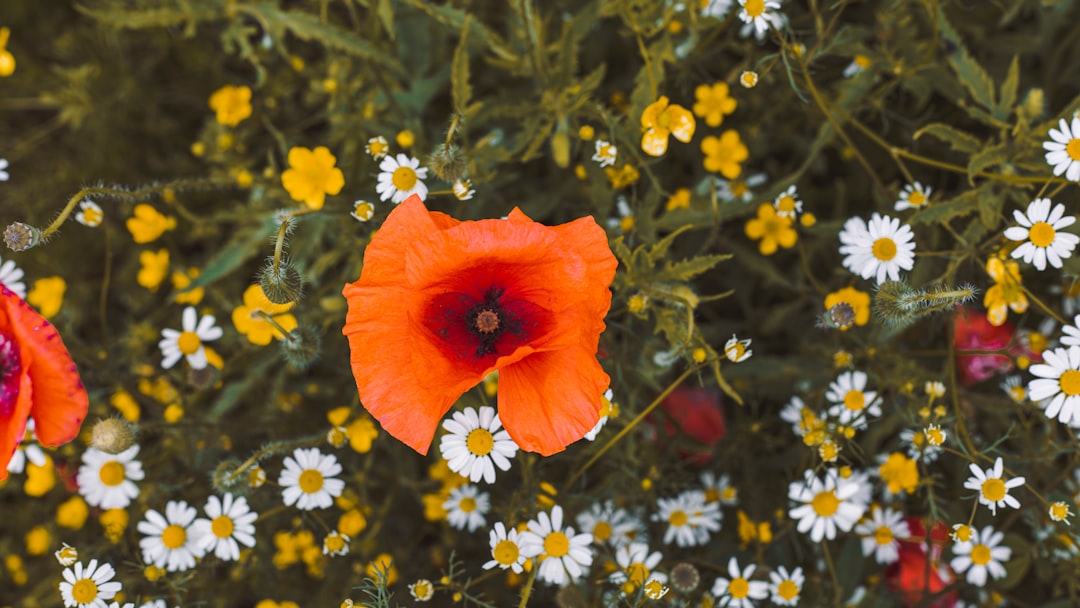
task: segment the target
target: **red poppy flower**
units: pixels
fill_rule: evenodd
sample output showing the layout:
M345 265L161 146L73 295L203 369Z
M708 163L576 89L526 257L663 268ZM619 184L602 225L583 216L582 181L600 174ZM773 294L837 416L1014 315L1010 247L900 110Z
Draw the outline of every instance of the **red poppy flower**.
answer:
M673 437L680 433L685 433L702 444L699 446L683 445L680 449L681 455L687 460L696 464L705 464L711 459L713 446L723 438L726 431L719 391L709 388L678 386L661 402L660 406L678 426L677 430L667 419L662 422L666 437Z
M28 418L33 417L38 441L49 448L74 440L88 411L88 396L80 380L76 367L55 328L14 293L5 287L0 286L0 481L7 476L7 464L24 436Z
M890 565L886 572L886 579L891 589L899 595L905 607L924 606L931 608L950 608L956 604L957 598L956 591L941 595L954 579L954 573L948 565L941 562L942 549L948 537L947 527L941 522L937 522L931 529L929 552L925 541L926 535L923 519L916 517L910 517L905 520L909 526L910 537L899 541L899 560ZM932 598L936 598L931 602L927 601Z
M954 347L958 350L993 350L1005 348L1011 342L1014 331L1013 325L1007 322L1000 326L993 326L987 319L985 314L965 308L960 308L954 319ZM1005 354L989 354L957 355L956 360L961 382L969 386L987 379L999 373L1007 373L1013 369L1013 360Z
M590 216L553 228L534 222L515 207L507 219L460 222L442 213L429 212L416 194L395 208L367 247L360 279L344 288L349 310L343 331L350 343L352 369L363 405L395 437L425 455L441 419L459 397L493 370L499 370L498 409L502 424L520 448L547 455L558 452L587 433L598 422L602 394L610 382L595 357L611 296L609 289L617 265L604 232Z

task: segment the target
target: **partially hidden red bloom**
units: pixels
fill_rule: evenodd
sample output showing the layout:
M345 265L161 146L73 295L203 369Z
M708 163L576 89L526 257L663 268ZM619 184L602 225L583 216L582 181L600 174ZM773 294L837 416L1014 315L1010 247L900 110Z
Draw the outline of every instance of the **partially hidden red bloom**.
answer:
M7 477L7 466L19 443L23 440L28 419L32 417L35 422L35 433L39 442L47 447L56 447L75 438L87 413L89 401L75 365L55 328L13 292L0 284L0 480Z
M712 447L724 437L726 430L718 389L680 386L675 389L661 402L660 406L668 415L678 428L674 428L670 422L664 421L664 429L666 437L672 437L681 432L700 442L700 446L684 445L679 449L684 458L696 464L706 464L711 457Z
M441 419L460 396L494 370L499 370L498 411L502 424L520 448L546 455L561 451L595 426L609 380L595 356L611 298L609 288L617 265L604 232L590 216L552 228L537 223L515 208L506 219L459 222L445 214L429 211L416 194L395 207L367 247L360 279L344 288L349 308L343 332L349 339L352 369L363 406L395 437L425 455Z
M1004 349L1012 339L1015 327L1009 322L994 327L987 319L985 314L965 308L960 308L954 319L954 348L958 350L991 350ZM999 374L1007 373L1014 368L1012 358L1005 354L988 353L972 355L957 355L956 360L961 382L966 385L972 385Z
M941 561L941 555L948 536L947 527L941 522L937 522L931 527L929 547L926 542L926 528L923 519L916 517L910 517L905 520L909 526L910 537L899 541L899 560L890 565L886 571L886 580L889 586L899 597L905 607L923 606L930 608L952 608L957 603L957 594L955 590L943 595L938 595L951 584L955 577L950 567ZM935 598L932 602L928 602L931 598Z

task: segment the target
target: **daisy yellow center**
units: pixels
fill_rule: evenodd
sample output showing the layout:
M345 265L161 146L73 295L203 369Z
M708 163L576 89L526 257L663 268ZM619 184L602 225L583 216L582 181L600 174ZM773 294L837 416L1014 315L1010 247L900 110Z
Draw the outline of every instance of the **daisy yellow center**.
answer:
M742 599L748 597L750 588L749 587L749 583L745 578L739 577L731 581L728 588L728 592L731 597L735 599Z
M927 202L927 198L923 193L916 190L910 193L908 200L909 204L914 207L918 207L922 206Z
M466 513L470 513L476 510L477 504L475 498L470 497L466 497L461 499L459 503L459 509Z
M649 570L643 563L632 563L626 570L629 580L635 587L644 584L649 575Z
M855 55L853 59L855 64L862 68L866 68L872 65L872 60L868 57L864 55Z
M611 538L613 532L611 525L607 522L599 522L594 526L592 533L595 541L600 542L604 542Z
M114 487L121 484L125 478L125 469L123 465L116 461L110 461L101 466L99 473L99 477L102 483L107 486Z
M1013 400L1018 402L1023 401L1026 397L1026 388L1023 386L1014 386L1009 388L1009 395Z
M796 207L796 200L792 197L785 194L778 202L776 207L778 211L786 213L791 213L795 211Z
M334 534L327 537L324 541L326 548L333 553L339 552L344 548L345 542L343 537L337 534Z
M720 492L715 488L707 488L705 491L705 495L706 503L710 503L719 502L720 498Z
M745 353L745 346L740 343L737 343L726 349L725 353L728 358L733 361L737 360L743 357Z
M1061 502L1052 504L1049 510L1051 518L1057 521L1064 520L1069 514L1067 505Z
M945 438L943 433L939 427L935 429L930 429L927 434L929 443L934 446L938 446L943 443Z
M737 180L730 183L730 188L733 196L737 197L741 197L745 195L748 191L748 185L743 181Z
M675 527L680 527L686 525L688 518L687 514L681 510L676 510L668 517L669 524Z
M545 553L550 557L558 558L564 556L568 553L570 545L569 539L563 532L555 531L546 536L543 544Z
M620 219L619 225L622 232L627 232L634 228L635 221L633 216L627 216Z
M170 524L162 533L161 540L165 547L170 550L174 550L184 546L186 542L186 531L182 526L175 524Z
M1044 248L1049 246L1054 240L1056 233L1055 229L1048 222L1037 222L1029 229L1029 239L1034 246Z
M794 599L799 594L799 589L797 585L794 581L788 579L782 581L777 587L776 592L780 597L787 601Z
M83 215L85 223L92 226L99 225L103 219L103 214L102 212L92 208L88 208L83 211Z
M744 6L744 9L751 18L756 18L762 15L765 9L765 0L747 0Z
M984 566L990 562L992 556L990 548L983 544L977 544L972 548L970 555L973 564L979 566Z
M916 432L912 437L912 444L916 447L921 449L924 445L926 443L926 439L924 434L920 432Z
M394 187L400 191L408 191L413 189L418 180L415 170L407 166L399 166L392 174L391 180Z
M895 241L887 237L883 237L876 240L872 246L872 253L874 257L881 261L887 262L891 260L896 256L897 248Z
M185 331L180 334L177 340L177 345L183 355L188 355L194 354L201 347L201 340L195 332Z
M1059 378L1059 385L1062 392L1066 395L1071 397L1072 396L1080 395L1080 371L1070 369L1065 371Z
M494 440L492 433L486 429L478 428L471 431L468 435L466 441L466 446L470 453L476 456L486 456L493 450Z
M865 406L865 397L863 392L855 389L847 391L845 395L843 401L845 407L849 410L857 412L862 410Z
M507 566L514 564L519 559L519 548L515 542L508 540L502 540L498 542L493 550L493 557L500 565Z
M72 598L79 604L90 604L98 597L98 587L92 580L83 578L76 581L72 586Z
M318 470L312 469L307 469L300 474L298 484L301 490L305 493L310 494L315 493L322 489L324 482L324 477Z
M988 478L981 484L981 493L987 500L996 502L1004 499L1006 495L1006 488L1004 482L999 478Z
M965 525L961 525L954 529L953 535L956 541L961 542L968 542L970 539L972 534L972 530L969 526Z
M1028 337L1028 343L1029 349L1033 352L1040 353L1048 348L1049 342L1048 337L1041 333L1037 332L1032 332Z
M893 531L888 526L882 525L877 528L874 533L874 540L879 545L888 545L892 543L894 539Z
M225 515L221 515L214 518L211 523L211 530L215 537L223 539L228 538L233 534L234 524L231 518Z
M1072 161L1080 161L1080 138L1073 138L1066 144L1065 151Z
M835 514L838 510L840 503L833 490L830 490L817 493L811 502L814 512L821 517L830 517Z
M727 487L722 491L721 496L723 500L731 501L735 500L737 496L737 492L736 488L732 487Z

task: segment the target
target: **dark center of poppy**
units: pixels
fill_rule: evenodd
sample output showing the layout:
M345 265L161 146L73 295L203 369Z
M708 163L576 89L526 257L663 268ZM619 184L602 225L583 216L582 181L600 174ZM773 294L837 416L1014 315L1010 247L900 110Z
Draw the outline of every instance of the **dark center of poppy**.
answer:
M8 335L0 334L0 418L5 418L11 416L19 391L19 384L21 366L18 350L13 340Z
M510 296L499 284L480 288L468 287L460 291L448 291L433 298L426 311L425 325L439 341L440 347L446 349L454 358L473 365L486 366L491 364L493 358L508 355L540 333L540 327L547 322L547 313L532 303Z
M483 334L489 334L499 330L500 322L499 313L493 310L482 309L474 316L474 323L478 331Z

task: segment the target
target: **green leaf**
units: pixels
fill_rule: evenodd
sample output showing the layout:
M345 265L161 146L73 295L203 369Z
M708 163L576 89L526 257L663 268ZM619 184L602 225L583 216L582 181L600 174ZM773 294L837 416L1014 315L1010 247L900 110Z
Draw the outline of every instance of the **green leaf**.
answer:
M1004 201L1003 197L999 196L994 189L989 188L981 192L978 201L978 206L980 218L980 222L989 230L995 229L1000 222Z
M200 275L191 282L185 289L177 293L182 293L211 284L235 271L254 257L266 252L267 235L276 233L276 227L272 215L267 214L261 223L255 224L249 224L232 233L232 237L221 247L217 251L204 266Z
M970 134L943 123L931 123L920 129L913 135L913 139L917 140L924 135L930 135L949 144L952 149L964 153L971 154L983 148L983 143L977 138Z
M391 0L378 0L376 11L379 18L384 28L392 40L396 39L396 31L394 27L394 12Z
M979 210L978 201L982 191L989 189L989 183L981 185L977 188L969 190L950 200L931 204L925 209L916 212L909 218L909 223L913 225L922 224L935 224L943 222L959 217L966 216Z
M652 279L659 281L679 281L684 282L713 268L719 263L732 258L732 254L713 254L700 256L677 262L668 262L663 270L657 273Z
M979 173L989 167L1001 164L1009 160L1010 152L1006 144L1001 144L986 148L972 155L968 164L968 179L970 184L974 185L974 177Z
M939 6L938 11L938 25L942 34L955 48L949 57L948 62L955 72L961 83L968 91L976 102L988 110L992 110L996 107L993 81L983 68L969 53L962 39L949 23L946 17L944 9Z
M455 111L460 114L464 113L471 99L472 89L469 83L469 75L468 35L471 17L467 16L461 32L460 39L453 56L451 78L453 100Z
M1000 120L1006 121L1016 102L1019 82L1019 71L1018 56L1014 55L1007 74L1006 78L1001 85L998 102L993 115Z
M630 117L634 122L639 121L642 113L647 106L658 100L660 88L664 80L666 72L664 62L674 57L670 38L665 35L647 47L648 61L643 63L634 80L634 89L630 98Z

